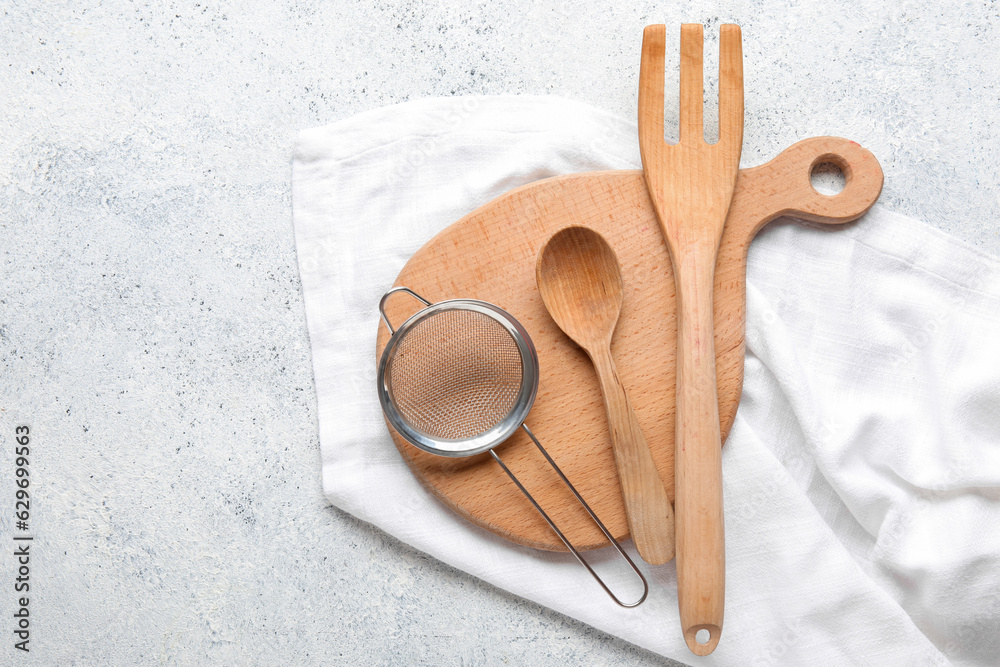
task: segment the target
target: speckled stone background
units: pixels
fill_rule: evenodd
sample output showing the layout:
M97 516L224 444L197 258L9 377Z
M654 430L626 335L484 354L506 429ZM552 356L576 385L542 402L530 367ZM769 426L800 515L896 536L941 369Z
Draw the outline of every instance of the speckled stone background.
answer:
M797 2L577 3L265 2L90 3L3 2L0 71L0 443L1 655L20 664L564 664L655 665L663 659L474 580L325 505L321 490L314 389L290 214L290 156L296 132L372 108L425 96L509 93L557 93L634 118L642 25L655 22L739 22L743 28L747 77L745 167L761 163L795 140L825 133L850 137L875 152L886 172L883 205L929 222L991 253L1000 254L1000 49L1000 5L995 1L858 3L853 1ZM31 654L13 649L13 432L20 423L32 427Z

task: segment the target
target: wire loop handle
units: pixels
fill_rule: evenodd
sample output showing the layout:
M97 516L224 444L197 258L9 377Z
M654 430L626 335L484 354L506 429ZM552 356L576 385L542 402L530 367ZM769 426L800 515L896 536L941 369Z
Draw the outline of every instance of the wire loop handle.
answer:
M629 603L623 602L615 595L601 578L583 558L579 552L516 477L503 462L493 449L489 450L492 456L544 519L575 557L589 572L611 598L620 606L626 608L635 607L644 602L648 594L648 582L636 565L586 502L526 425L520 425L560 477L618 552L628 563L643 584L643 594L637 601Z

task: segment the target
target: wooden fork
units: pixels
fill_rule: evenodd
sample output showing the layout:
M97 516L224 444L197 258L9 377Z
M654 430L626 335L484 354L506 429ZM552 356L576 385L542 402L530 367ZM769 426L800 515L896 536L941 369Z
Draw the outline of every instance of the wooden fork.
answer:
M743 138L743 84L741 30L737 25L721 26L719 81L719 142L707 145L703 137L703 26L685 23L681 29L679 144L669 145L664 142L664 71L665 25L646 26L643 37L638 106L639 141L646 183L670 252L676 284L678 341L676 380L675 497L676 556L680 618L685 641L695 655L707 655L717 647L723 623L725 572L721 466L721 446L714 343L713 300L714 275L719 245L738 172ZM708 631L707 640L698 633Z

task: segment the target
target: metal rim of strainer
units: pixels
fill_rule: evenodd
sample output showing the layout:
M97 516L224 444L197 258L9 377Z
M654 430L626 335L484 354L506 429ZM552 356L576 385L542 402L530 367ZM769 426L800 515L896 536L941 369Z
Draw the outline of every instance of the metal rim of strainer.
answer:
M407 288L398 288L384 295L380 308L383 319L392 334L381 355L378 366L378 398L388 421L401 437L423 451L444 457L465 457L488 451L506 441L524 422L536 398L539 383L538 360L537 353L528 333L510 313L490 303L472 299L453 299L431 304ZM476 436L460 439L446 439L431 435L410 424L397 409L387 377L395 349L410 331L421 322L447 311L472 311L487 316L502 326L515 343L521 358L522 368L521 386L516 401L506 416L493 427ZM387 297L397 291L405 291L427 305L394 330L382 308Z

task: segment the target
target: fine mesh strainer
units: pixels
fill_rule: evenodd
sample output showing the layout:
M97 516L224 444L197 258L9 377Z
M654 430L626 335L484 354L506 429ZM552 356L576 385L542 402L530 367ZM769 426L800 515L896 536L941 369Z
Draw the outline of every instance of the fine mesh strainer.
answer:
M409 443L428 453L449 457L465 457L488 451L500 466L541 515L553 531L619 606L634 607L645 600L649 586L640 571L524 423L536 396L539 382L538 357L530 338L519 322L499 307L479 300L457 299L432 304L404 286L393 288L383 296L379 305L381 316L392 336L384 348L378 366L378 396L389 425ZM522 428L644 585L640 600L624 604L606 585L493 450ZM395 330L383 309L390 294L405 292L426 305Z

